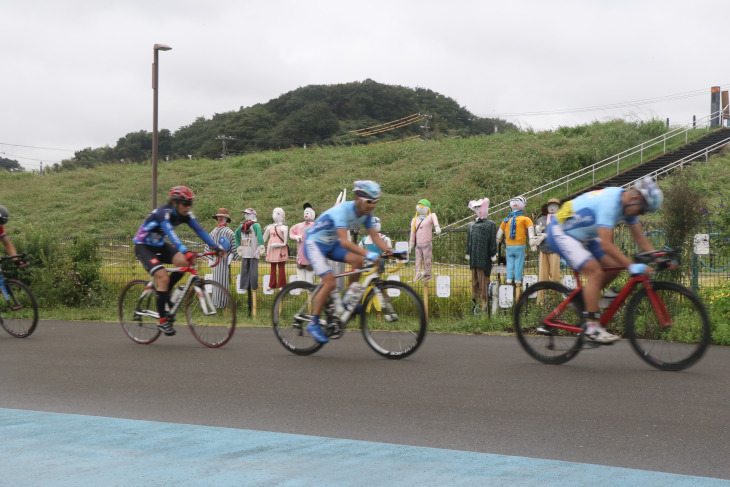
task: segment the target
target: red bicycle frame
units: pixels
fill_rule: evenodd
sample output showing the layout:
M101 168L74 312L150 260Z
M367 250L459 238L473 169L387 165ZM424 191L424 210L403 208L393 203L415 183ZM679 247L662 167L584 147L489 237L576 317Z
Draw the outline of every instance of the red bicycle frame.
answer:
M611 320L639 283L643 284L656 315L662 327L668 327L673 325L673 321L662 300L654 291L649 277L643 274L634 276L627 282L616 297L612 300L611 304L600 317L600 324L605 327ZM577 285L575 289L543 320L543 324L575 333L582 333L582 328L555 318L562 314L576 296L581 293L583 288L579 273L575 270L573 271ZM603 271L618 271L628 269L625 267L604 267Z

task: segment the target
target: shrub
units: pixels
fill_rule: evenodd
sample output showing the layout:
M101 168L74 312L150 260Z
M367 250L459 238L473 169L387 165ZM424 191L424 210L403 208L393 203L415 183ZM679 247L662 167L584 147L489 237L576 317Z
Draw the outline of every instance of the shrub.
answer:
M91 304L99 300L103 294L103 287L101 281L101 259L97 252L97 240L93 238L78 238L62 240L42 229L29 232L23 235L14 242L18 251L28 254L31 265L23 269L15 270L16 277L29 284L40 307L51 307L62 305L72 307Z

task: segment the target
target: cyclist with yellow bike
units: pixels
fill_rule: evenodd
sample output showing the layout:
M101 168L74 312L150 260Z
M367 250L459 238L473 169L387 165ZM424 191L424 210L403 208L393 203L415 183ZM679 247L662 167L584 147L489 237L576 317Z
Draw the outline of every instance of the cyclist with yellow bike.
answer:
M355 199L340 204L324 212L315 220L315 224L308 229L304 241L305 254L322 283L321 289L314 298L312 319L306 329L318 343L325 343L329 341L320 324L320 314L325 303L336 286L336 280L327 259L349 263L354 270L361 269L365 259L374 262L378 260L380 254L360 247L348 239L348 231L364 225L373 243L384 252L392 252L391 248L386 244L377 231L372 213L381 195L381 189L377 182L367 180L359 180L354 183L353 191ZM359 277L357 273L350 277L351 283L356 283ZM336 301L339 297L339 292L332 296Z

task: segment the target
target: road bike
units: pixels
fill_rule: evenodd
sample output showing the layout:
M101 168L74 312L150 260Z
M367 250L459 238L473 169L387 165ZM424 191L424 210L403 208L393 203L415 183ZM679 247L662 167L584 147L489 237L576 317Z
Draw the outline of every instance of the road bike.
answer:
M171 293L170 308L167 314L168 321L174 322L176 314L184 304L186 321L192 334L202 344L208 347L215 348L225 345L232 337L236 324L236 307L233 299L225 287L217 282L202 279L195 268L195 258L188 266L166 268L167 272L189 273L190 277L184 285L180 285ZM124 331L130 339L139 344L150 344L160 336L161 331L158 327L159 314L157 310L156 293L153 279L148 280L133 280L126 285L120 296L118 307L121 324ZM202 256L215 255L215 252L196 253L196 259ZM211 268L219 264L218 257Z
M9 260L17 259L16 263L26 261L24 253L0 258L0 292L3 296L0 300L0 325L11 335L18 338L25 338L29 336L35 331L38 321L38 308L35 299L28 286L16 280L5 278L2 269L2 264Z
M600 317L600 324L606 327L628 299L624 312L625 321L624 333L635 351L645 362L661 370L674 371L685 369L698 361L704 354L711 340L710 321L702 301L689 289L675 282L657 280L646 275L634 275L628 281ZM526 289L514 308L514 326L520 344L530 356L545 364L562 364L574 358L584 345L593 347L606 346L585 340L581 316L584 306L582 294L582 284L578 273L574 271L576 288L571 290L559 283L550 281L541 281ZM634 262L657 265L657 270L667 269L669 261L665 258L678 254L673 249L638 253L634 257ZM626 267L605 267L606 271L624 270Z
M342 313L337 313L337 306L332 300L332 295L328 296L320 323L326 336L332 340L343 337L347 323L359 315L361 331L366 342L377 354L390 359L402 359L414 353L424 340L427 326L427 318L422 300L410 286L399 281L383 279L386 261L396 260L398 265L388 273L394 274L407 262L398 254L383 254L377 264L368 263L366 268L335 274L335 278L360 274L364 279L359 289L352 297ZM274 301L272 312L273 329L277 338L286 349L298 355L310 355L322 348L324 344L317 342L305 329L311 318L314 298L321 289L321 282L317 285L302 281L295 281L284 287Z

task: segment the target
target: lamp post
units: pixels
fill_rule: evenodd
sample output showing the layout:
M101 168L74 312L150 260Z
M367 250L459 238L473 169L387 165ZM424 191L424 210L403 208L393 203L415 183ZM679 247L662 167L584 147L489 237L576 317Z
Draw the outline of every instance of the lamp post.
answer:
M153 167L152 186L152 209L154 210L157 206L157 173L158 151L158 50L167 51L172 49L171 47L163 44L154 44L154 55L152 79L153 97L153 129L152 152L152 163Z

